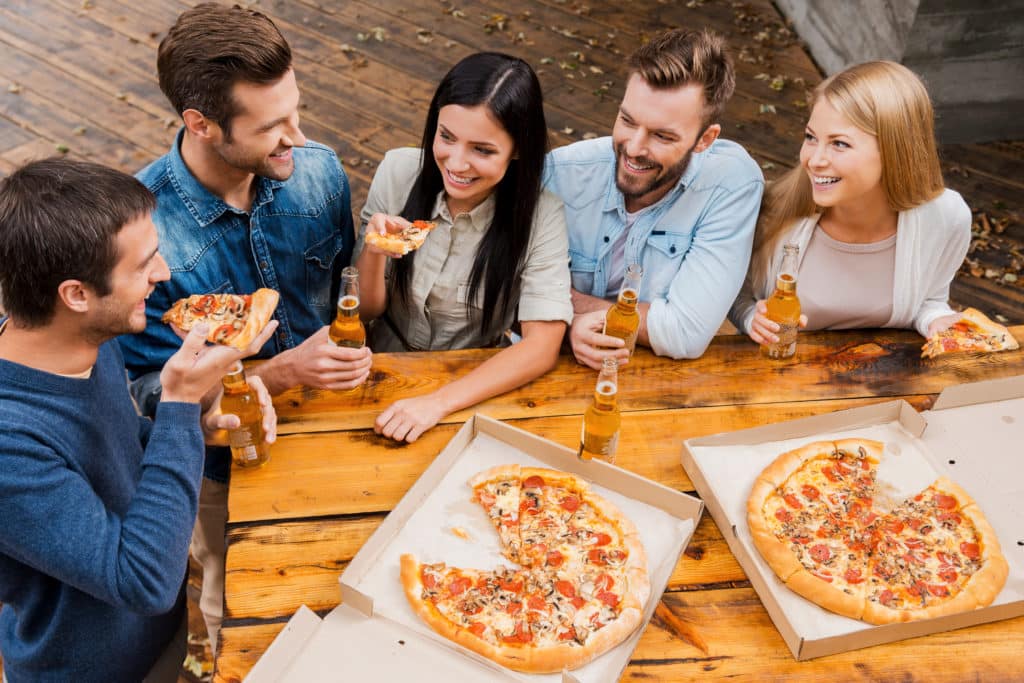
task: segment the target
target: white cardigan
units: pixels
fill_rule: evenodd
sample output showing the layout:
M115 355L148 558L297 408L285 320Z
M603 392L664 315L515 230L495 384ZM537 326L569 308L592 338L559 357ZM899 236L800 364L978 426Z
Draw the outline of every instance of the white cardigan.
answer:
M900 212L898 216L892 316L883 327L902 328L914 327L922 336L927 336L928 327L935 319L953 312L948 303L950 284L966 256L971 237L971 211L960 195L947 188L940 196L922 205ZM755 287L749 274L729 313L729 320L739 329L749 334L756 309L756 301L770 296L780 271L784 243L795 243L799 246L801 262L820 215L815 215L796 220L786 237L780 240L771 261L767 279Z

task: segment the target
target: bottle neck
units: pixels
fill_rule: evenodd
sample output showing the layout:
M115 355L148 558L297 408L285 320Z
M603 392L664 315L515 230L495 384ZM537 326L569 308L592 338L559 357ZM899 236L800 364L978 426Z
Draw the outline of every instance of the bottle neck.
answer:
M225 393L230 394L234 394L243 393L249 391L249 387L246 380L244 369L240 368L227 373L222 379L222 383Z

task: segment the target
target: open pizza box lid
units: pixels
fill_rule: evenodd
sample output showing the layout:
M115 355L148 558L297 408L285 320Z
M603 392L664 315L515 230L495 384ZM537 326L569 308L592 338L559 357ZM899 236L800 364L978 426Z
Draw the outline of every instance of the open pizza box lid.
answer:
M296 613L246 678L250 683L355 680L473 681L543 681L547 683L592 683L619 680L703 511L702 501L601 461L580 462L573 450L478 414L464 425L362 547L340 578L342 604L322 619L304 606ZM498 537L482 509L472 501L467 481L479 471L509 463L547 467L579 474L600 494L618 506L637 526L647 555L652 594L644 607L644 624L618 646L572 672L530 675L509 670L440 636L419 619L408 604L399 577L399 556L410 551L424 562L446 562L449 566L490 569L509 562L500 556ZM463 538L452 531L455 527L469 538Z
M1024 615L1024 467L1020 446L1024 443L1024 375L946 388L929 412L919 413L906 401L898 400L749 429L687 440L683 445L682 464L796 660L803 660L914 637ZM886 442L886 449L878 472L879 490L892 503L923 489L942 474L961 485L976 501L996 533L1011 570L1005 586L990 606L972 611L924 620L877 626L831 613L784 587L753 544L746 517L746 501L756 477L777 455L809 442L843 437L861 437Z

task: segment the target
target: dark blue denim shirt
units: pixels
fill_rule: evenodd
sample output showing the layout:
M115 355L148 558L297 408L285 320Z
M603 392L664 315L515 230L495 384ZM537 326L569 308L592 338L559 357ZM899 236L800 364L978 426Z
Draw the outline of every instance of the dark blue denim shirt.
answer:
M147 327L143 333L118 338L133 385L132 392L144 412L151 415L160 394L158 372L182 342L161 319L162 314L177 300L193 294L232 292L248 294L263 286L281 293L275 316L280 328L255 357L267 358L294 347L332 320L340 270L350 262L354 240L348 179L334 151L313 141L293 150L295 171L286 182L257 177L255 197L248 213L232 207L203 187L187 168L180 154L181 130L171 150L136 175L157 197L157 209L152 216L160 237L160 251L170 268L171 280L159 283L147 302ZM231 465L222 448L220 454L207 456L206 477L226 482Z

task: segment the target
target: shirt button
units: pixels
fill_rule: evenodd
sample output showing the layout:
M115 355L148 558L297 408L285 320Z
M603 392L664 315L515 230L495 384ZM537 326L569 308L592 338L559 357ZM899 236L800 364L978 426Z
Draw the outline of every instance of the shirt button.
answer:
M669 250L670 252L670 253L674 254L676 252L676 248L675 245L672 245Z
M268 268L268 264L265 260L260 262L260 267L262 270L266 270Z
M610 237L608 236L606 236L603 238L605 243L607 243L610 241Z
M279 339L284 340L286 339L287 335L285 331L281 329L278 333Z

